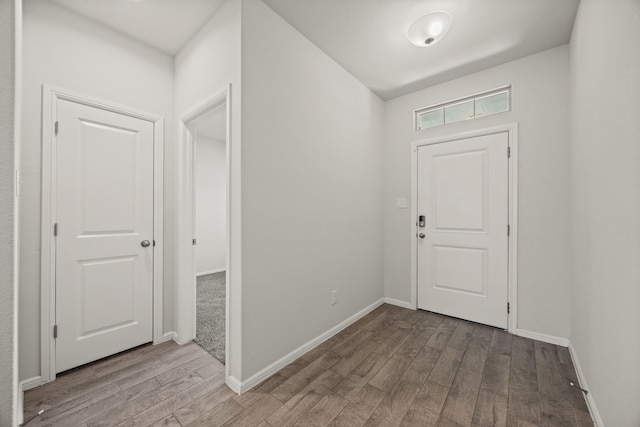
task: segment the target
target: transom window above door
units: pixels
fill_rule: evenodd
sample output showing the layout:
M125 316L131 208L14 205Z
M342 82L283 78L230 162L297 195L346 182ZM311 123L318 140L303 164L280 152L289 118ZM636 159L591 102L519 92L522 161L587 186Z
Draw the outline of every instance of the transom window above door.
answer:
M454 100L443 103L422 108L414 111L414 116L415 130L421 130L442 125L494 114L502 112L510 111L511 107L510 102L511 87L507 86L467 97Z

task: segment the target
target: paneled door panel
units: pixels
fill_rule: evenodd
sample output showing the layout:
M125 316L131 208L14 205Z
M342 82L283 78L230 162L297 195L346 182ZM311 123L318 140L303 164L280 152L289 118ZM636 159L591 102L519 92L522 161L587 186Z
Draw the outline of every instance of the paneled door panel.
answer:
M55 207L58 232L56 239L56 321L58 332L56 343L56 372L61 372L139 345L152 341L153 253L153 123L125 115L65 100L59 100L57 106L58 134L56 140L56 200Z
M495 134L418 147L418 216L424 216L424 227L418 227L417 251L418 257L418 308L440 313L502 328L507 328L508 272L508 237L507 233L508 217L508 134L504 132Z

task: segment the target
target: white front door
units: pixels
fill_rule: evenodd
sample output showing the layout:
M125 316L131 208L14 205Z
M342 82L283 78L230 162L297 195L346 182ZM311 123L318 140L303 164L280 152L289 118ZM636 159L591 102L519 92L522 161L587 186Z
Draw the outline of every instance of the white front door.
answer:
M55 180L56 196L54 209L57 226L56 249L56 372L61 372L139 345L152 341L153 255L153 188L154 126L152 122L65 100L57 100L58 135L56 139Z
M418 225L417 248L418 308L506 329L508 318L507 310L508 292L508 132L494 134L423 146L419 146L417 158L418 166L418 200L417 213L419 220L424 219L424 226Z

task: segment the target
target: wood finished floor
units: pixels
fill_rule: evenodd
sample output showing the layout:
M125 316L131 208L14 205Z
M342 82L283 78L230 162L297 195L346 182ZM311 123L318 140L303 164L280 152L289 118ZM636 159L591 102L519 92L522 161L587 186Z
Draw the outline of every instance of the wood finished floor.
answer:
M172 342L138 348L60 375L55 381L25 393L25 421L42 409L46 411L27 425L90 426L305 426L593 426L582 393L568 384L576 375L567 349L511 335L499 330L431 313L383 305L242 396L237 395L224 385L224 366L194 343L180 346Z

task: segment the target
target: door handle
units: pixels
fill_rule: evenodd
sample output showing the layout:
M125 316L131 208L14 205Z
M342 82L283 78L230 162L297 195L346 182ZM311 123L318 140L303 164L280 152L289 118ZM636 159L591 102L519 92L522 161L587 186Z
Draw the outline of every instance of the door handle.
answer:
M144 241L140 241L142 242L140 243L142 247L146 247L150 246L150 241L148 240L142 240Z
M424 239L426 237L425 233L419 233L418 236L419 238Z

